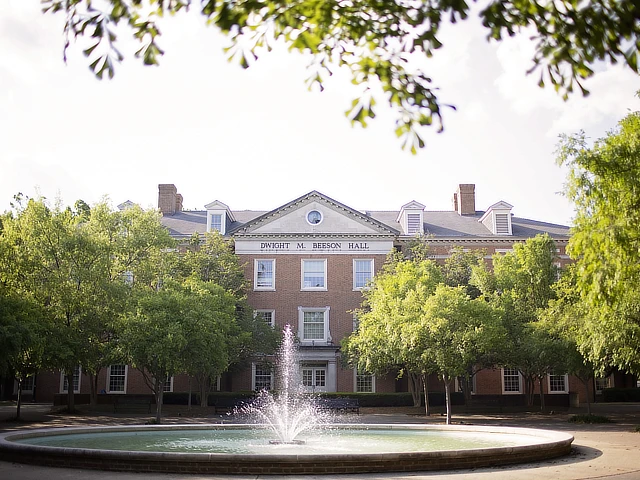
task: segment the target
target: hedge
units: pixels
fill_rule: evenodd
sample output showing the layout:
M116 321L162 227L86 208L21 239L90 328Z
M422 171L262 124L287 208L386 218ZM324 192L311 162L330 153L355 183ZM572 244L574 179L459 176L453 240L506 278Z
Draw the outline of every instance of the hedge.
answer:
M602 398L604 402L640 402L640 388L607 388L602 390Z

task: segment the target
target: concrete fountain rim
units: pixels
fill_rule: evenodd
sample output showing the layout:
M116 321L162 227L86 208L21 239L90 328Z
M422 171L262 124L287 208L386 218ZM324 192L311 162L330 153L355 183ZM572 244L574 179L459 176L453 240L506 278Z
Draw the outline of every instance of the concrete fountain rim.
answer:
M123 451L44 446L15 443L14 440L53 435L131 431L212 430L254 429L257 425L239 424L173 424L169 425L138 425L50 428L5 432L0 435L0 460L39 465L94 469L114 471L236 474L329 474L422 471L474 468L532 462L559 457L570 453L573 436L564 432L520 427L456 425L392 424L332 424L330 428L345 429L391 429L439 431L465 431L483 433L515 434L534 437L538 440L531 444L503 447L490 447L471 449L412 452L334 454L247 454L164 452Z

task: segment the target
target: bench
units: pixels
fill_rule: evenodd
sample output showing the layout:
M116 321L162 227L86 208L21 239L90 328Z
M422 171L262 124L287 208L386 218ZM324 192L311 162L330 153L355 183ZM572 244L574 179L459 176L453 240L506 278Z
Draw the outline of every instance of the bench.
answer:
M232 413L238 408L240 408L247 403L251 399L245 399L234 397L230 398L216 398L214 405L214 414L219 414Z
M123 396L116 398L113 405L114 409L114 413L150 413L151 409L152 399L147 397L139 397Z
M359 415L359 410L360 408L358 399L346 398L326 398L321 401L320 408L323 410L327 410L338 413L354 413Z

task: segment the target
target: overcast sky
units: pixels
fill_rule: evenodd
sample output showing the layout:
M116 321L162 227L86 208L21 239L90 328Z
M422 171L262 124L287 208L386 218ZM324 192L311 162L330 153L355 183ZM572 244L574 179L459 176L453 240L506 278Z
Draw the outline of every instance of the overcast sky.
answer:
M79 47L70 46L68 64L63 62L63 16L40 13L39 0L1 0L0 11L0 212L6 209L17 192L72 204L79 198L93 204L107 195L114 206L128 199L145 207L156 207L158 183L173 183L184 197L184 208L197 209L216 199L234 209L270 210L314 189L359 210L394 210L414 199L426 205L428 210L451 210L451 197L458 183L475 183L478 211L500 200L512 203L515 216L569 225L573 215L572 207L560 194L567 173L556 166L554 152L559 134L585 130L590 137L599 138L630 110L640 110L638 76L619 67L604 67L587 85L593 94L585 99L578 94L565 103L550 89L537 88L537 76L525 76L533 54L526 35L491 45L476 18L445 29L440 38L445 45L427 65L443 102L457 105L457 111L445 110L445 132L425 131L427 147L414 156L402 150L394 133L393 116L383 107L368 128L353 127L344 115L357 91L340 71L329 80L323 93L306 91L306 59L283 49L264 55L247 71L227 61L223 49L226 39L207 26L197 12L172 18L163 25L160 43L166 52L159 67L144 67L131 54L133 45L122 45L127 57L112 81L96 81Z

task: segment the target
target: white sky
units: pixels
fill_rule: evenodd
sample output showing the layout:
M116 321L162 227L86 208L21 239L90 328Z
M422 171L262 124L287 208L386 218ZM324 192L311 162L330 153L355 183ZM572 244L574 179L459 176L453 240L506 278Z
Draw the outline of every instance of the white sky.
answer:
M314 189L358 210L394 210L414 199L426 205L428 210L451 210L451 197L458 183L476 183L476 209L481 210L502 199L512 204L517 216L570 225L573 208L560 194L566 173L556 166L554 153L558 135L584 129L590 137L599 138L630 110L640 110L640 102L633 94L640 89L639 79L631 71L616 67L605 68L587 84L593 95L585 99L578 94L565 103L550 89L537 88L537 76L525 76L532 55L529 41L523 36L497 44L489 44L476 18L446 29L441 36L444 46L427 65L443 102L457 105L458 111L445 110L445 133L426 130L427 147L415 156L403 151L394 133L393 116L379 104L378 117L365 129L351 126L344 114L357 92L340 72L327 83L324 93L306 91L306 61L301 56L280 51L265 54L247 71L227 61L222 50L226 39L207 26L197 12L172 18L163 26L160 44L166 51L159 67L144 67L131 53L134 45L123 45L127 58L112 81L96 81L79 46L71 46L69 63L63 63L63 16L40 13L39 0L1 0L0 5L0 212L6 209L17 192L72 204L79 198L93 204L106 195L115 206L128 199L145 207L156 207L158 183L175 183L187 209L199 209L216 199L235 209L270 210Z

